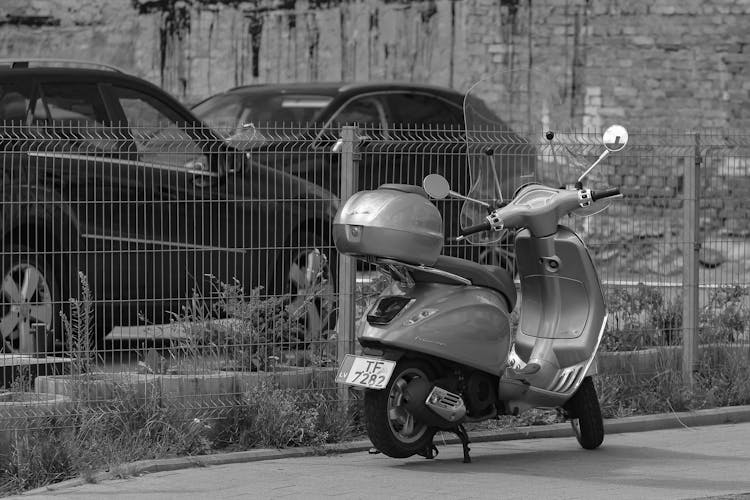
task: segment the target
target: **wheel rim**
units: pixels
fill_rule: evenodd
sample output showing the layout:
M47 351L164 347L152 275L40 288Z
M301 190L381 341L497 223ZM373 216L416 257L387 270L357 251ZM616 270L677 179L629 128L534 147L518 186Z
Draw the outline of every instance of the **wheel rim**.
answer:
M42 323L51 329L53 322L53 303L49 285L40 269L31 264L18 264L10 269L3 277L2 284L2 315L0 319L0 330L3 340L2 350L6 352L20 352L22 336L31 334L34 323Z
M324 332L335 326L336 308L336 300L335 289L329 264L327 257L318 249L309 249L301 251L294 256L287 276L290 293L292 298L290 308L291 316L304 324L305 330L305 341L320 340Z
M574 418L570 420L571 424L571 426L573 429L578 440L579 439L580 441L582 434L581 435L580 419L576 418L575 418Z
M414 368L403 371L394 382L389 393L387 409L389 426L395 438L404 443L412 443L417 441L426 433L428 428L426 424L417 422L413 414L406 409L405 405L404 392L409 382L416 378L426 378L426 375L420 370Z

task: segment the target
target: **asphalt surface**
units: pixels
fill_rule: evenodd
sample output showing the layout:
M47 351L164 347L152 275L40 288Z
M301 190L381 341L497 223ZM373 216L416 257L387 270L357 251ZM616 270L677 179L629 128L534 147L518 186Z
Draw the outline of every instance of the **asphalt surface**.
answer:
M709 411L662 415L607 421L607 435L601 448L593 451L581 450L567 425L554 425L494 438L487 435L477 435L471 446L472 463L464 464L460 445L437 443L441 454L431 461L423 458L397 459L368 454L366 442L344 444L331 454L322 456L302 456L310 450L262 450L200 458L145 462L131 465L130 473L141 474L123 479L102 479L95 483L72 481L34 491L17 498L116 499L296 498L492 499L639 499L750 498L750 406Z

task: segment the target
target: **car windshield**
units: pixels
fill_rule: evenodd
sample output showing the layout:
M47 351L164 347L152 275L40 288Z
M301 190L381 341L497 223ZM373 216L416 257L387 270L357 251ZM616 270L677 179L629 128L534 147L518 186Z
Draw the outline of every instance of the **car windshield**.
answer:
M231 93L219 95L208 99L197 105L193 108L193 112L203 121L216 130L226 135L226 131L232 132L240 126L252 124L259 128L297 124L313 123L317 121L321 112L330 102L332 98L328 96L312 95L270 95L266 93L248 94Z

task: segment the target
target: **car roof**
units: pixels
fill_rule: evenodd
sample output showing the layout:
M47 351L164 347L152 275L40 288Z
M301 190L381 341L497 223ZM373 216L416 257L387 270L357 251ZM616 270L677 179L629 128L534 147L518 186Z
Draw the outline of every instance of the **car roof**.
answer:
M154 88L154 85L144 79L113 69L103 69L76 67L12 67L5 64L0 60L0 74L5 76L12 75L38 77L55 77L78 78L89 80L114 81L129 81Z
M38 78L42 79L53 78L63 81L73 81L122 84L129 84L136 88L156 94L163 100L168 101L171 107L183 114L185 119L193 121L199 121L188 108L165 90L147 80L130 74L116 67L87 61L49 60L28 60L34 63L26 66L26 61L19 62L6 59L0 59L0 78Z
M240 94L244 95L257 94L273 95L294 94L303 94L307 93L332 97L336 97L344 94L348 95L363 94L375 92L394 91L426 92L432 94L438 95L451 100L463 100L463 94L451 88L424 83L389 81L375 82L355 82L340 81L336 82L275 83L254 84L235 87L222 94Z

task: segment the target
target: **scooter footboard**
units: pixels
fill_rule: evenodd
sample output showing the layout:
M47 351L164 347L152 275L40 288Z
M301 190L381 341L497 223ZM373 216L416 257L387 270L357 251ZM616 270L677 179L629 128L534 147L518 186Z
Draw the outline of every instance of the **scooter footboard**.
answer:
M500 400L504 402L507 414L517 414L532 408L555 408L562 407L576 390L573 390L567 393L559 393L533 387L516 380L501 380L498 387L498 395Z

